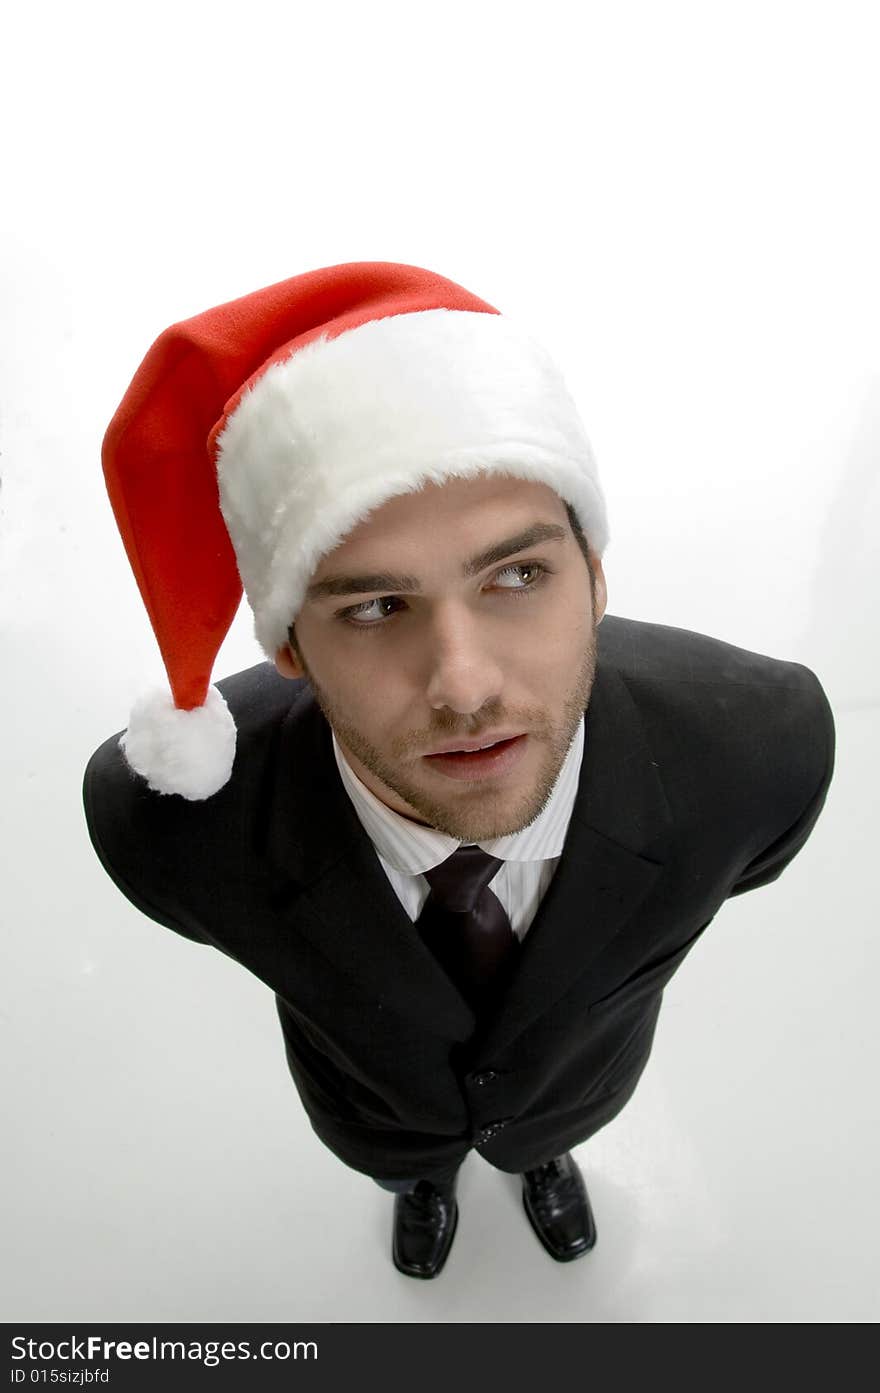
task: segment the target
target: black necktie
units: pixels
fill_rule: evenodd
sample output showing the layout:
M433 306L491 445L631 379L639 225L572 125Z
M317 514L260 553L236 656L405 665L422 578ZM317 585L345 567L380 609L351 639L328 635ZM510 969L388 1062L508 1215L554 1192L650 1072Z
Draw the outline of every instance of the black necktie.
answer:
M475 846L462 846L442 863L424 874L432 889L416 924L422 940L475 1010L490 1003L492 988L497 988L505 978L501 966L512 964L518 944L505 911L488 884L503 862Z

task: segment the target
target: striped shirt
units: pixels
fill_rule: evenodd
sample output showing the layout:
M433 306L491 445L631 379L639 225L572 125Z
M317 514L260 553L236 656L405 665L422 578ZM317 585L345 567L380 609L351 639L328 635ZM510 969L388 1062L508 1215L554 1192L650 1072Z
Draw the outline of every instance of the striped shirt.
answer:
M515 833L475 844L504 862L490 884L506 911L514 931L521 940L532 922L560 859L578 786L584 746L584 721L582 716L547 804L532 823ZM430 891L424 873L448 858L462 843L442 832L405 818L380 801L353 772L333 734L333 748L342 782L361 823L374 846L382 866L405 911L413 922L417 919Z

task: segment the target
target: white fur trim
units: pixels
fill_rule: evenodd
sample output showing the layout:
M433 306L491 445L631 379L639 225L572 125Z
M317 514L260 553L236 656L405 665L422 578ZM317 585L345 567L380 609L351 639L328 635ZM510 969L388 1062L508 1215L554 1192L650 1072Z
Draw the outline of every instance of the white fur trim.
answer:
M421 485L491 472L546 483L575 508L591 546L601 556L608 541L605 507L592 451L576 409L557 368L541 346L502 315L434 309L372 320L331 340L321 337L267 370L241 400L218 439L217 469L221 510L232 541L243 585L254 614L256 638L270 661L286 639L315 567L368 513L393 496L417 490Z
M188 711L176 708L168 690L158 688L138 699L133 705L128 728L118 743L132 769L145 778L152 789L163 794L175 793L193 801L207 799L227 783L231 774L236 746L236 727L231 713L220 691L211 685L204 705Z

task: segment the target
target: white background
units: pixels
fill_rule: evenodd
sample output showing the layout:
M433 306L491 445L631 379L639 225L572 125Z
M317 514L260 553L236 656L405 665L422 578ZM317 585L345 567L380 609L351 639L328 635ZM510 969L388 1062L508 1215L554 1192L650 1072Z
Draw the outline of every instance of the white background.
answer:
M4 1000L8 1060L5 1320L864 1321L878 1317L876 808L880 242L877 166L880 96L875 7L850 3L445 3L431 13L410 4L99 4L21 6L4 28L0 568ZM98 454L103 431L148 346L169 323L307 269L370 258L415 263L449 276L532 329L559 362L594 444L610 513L609 612L701 631L814 669L836 711L838 772L810 843L776 884L728 903L668 989L652 1061L627 1111L579 1151L600 1230L596 1251L573 1265L553 1264L525 1225L516 1183L473 1158L462 1175L460 1228L445 1272L432 1284L402 1278L389 1262L391 1197L342 1165L311 1134L288 1076L271 993L229 960L163 930L134 910L106 877L88 842L80 801L82 770L95 747L125 726L132 700L165 674L105 494ZM244 604L215 665L215 679L262 660Z

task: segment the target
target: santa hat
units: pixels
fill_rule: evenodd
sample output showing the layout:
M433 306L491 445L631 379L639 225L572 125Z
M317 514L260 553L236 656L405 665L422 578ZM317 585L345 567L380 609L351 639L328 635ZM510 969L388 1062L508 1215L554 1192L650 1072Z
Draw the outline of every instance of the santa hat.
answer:
M607 543L606 512L590 444L559 372L537 342L491 306L444 277L405 264L372 262L344 264L299 275L171 326L157 339L138 370L106 433L102 457L107 489L125 548L159 646L170 685L136 701L120 745L129 764L157 792L205 800L228 782L234 761L236 733L231 713L211 678L213 663L239 606L243 588L254 615L256 637L270 662L284 645L315 567L359 521L389 498L450 479L493 473L549 484L574 509L593 550L601 556Z

